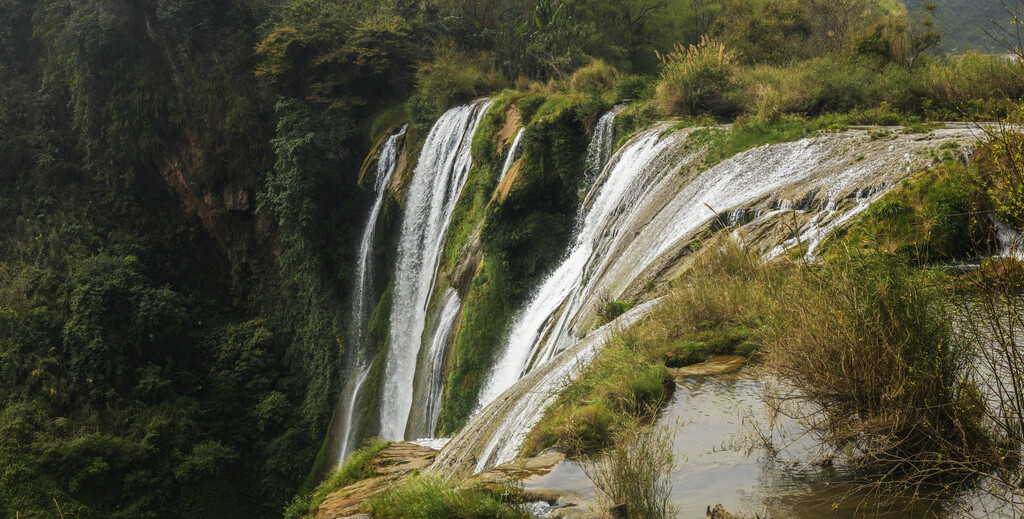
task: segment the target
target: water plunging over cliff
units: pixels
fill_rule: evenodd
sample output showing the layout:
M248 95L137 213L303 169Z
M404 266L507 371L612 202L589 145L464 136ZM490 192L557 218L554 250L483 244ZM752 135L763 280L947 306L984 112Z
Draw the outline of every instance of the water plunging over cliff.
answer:
M427 386L429 390L426 409L426 417L429 422L427 430L431 434L435 431L441 410L441 400L443 388L443 382L444 364L450 337L460 310L461 304L456 290L449 288L443 297L431 341L429 353L430 363L430 374Z
M437 472L460 475L513 460L528 429L539 420L551 399L535 398L535 387L558 389L587 365L593 354L580 355L581 345L603 344L605 332L593 332L597 308L608 299L627 301L643 295L645 282L677 268L692 246L691 240L704 230L733 227L745 244L764 254L790 239L795 229L831 229L845 222L912 173L933 163L933 150L948 140L971 142L969 132L939 129L929 136L899 136L878 142L865 131L852 131L755 148L703 170L703 154L688 142L688 133L663 122L629 140L607 164L581 208L582 221L567 257L543 283L515 320L506 348L496 361L492 376L481 396L481 409L439 455ZM631 321L640 318L649 305L640 305L629 313ZM818 231L811 246L817 248L824 236ZM785 204L783 200L799 200L799 204Z
M354 432L353 419L361 390L369 372L371 359L366 358L364 350L366 326L373 270L373 244L376 234L377 221L383 204L385 193L396 167L400 142L405 134L407 126L403 126L400 131L387 139L379 154L374 187L375 201L367 220L360 245L353 289L353 305L349 325L349 345L357 352L354 356L354 369L348 369L348 382L343 399L343 410L344 416L338 436L338 451L339 460L343 459L351 449Z
M498 181L499 184L505 177L514 164L520 157L522 153L522 140L525 128L521 128L517 133L511 145L502 168Z
M613 109L601 116L595 127L594 132L587 151L586 167L588 180L593 180L604 168L611 157L615 142L615 136L614 121L622 106Z
M406 198L396 264L389 346L382 383L380 436L386 439L404 439L411 406L416 360L421 348L428 302L434 286L439 259L449 222L471 166L471 144L476 130L491 104L490 100L479 100L468 105L451 109L440 118L429 133L416 166Z
M567 300L577 300L579 292L586 289L585 277L588 265L605 250L603 246L614 233L618 221L646 190L651 176L641 175L649 165L658 163L669 140L659 138L658 134L646 134L634 142L620 153L614 163L609 165L609 173L599 180L591 200L585 204L588 208L566 258L538 288L529 302L516 318L504 350L495 363L490 378L481 393L479 406L483 407L518 380L535 360L541 362L548 358L536 359L536 345L540 344L552 329L552 319L560 308L564 317Z

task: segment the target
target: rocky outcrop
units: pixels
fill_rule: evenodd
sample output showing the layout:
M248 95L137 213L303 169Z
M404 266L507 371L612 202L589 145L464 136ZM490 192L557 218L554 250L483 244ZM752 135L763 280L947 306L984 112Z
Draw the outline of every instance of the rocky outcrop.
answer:
M729 513L725 510L721 504L717 504L713 509L709 506L707 510L706 515L707 519L738 519L735 515Z
M360 505L393 485L398 481L416 471L424 469L432 463L438 451L430 448L407 443L395 443L378 452L369 463L373 470L378 475L357 482L328 495L318 508L316 515L316 519L336 519L354 516L360 513Z
M451 274L451 282L457 290L460 298L465 299L468 295L471 283L483 259L483 247L481 239L481 234L482 226L478 226L466 245L460 250L456 264L453 268Z

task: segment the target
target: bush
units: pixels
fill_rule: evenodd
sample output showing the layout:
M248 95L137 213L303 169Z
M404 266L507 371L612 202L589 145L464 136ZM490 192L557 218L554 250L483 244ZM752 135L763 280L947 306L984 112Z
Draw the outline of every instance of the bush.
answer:
M598 310L598 317L602 323L606 323L610 322L617 318L629 310L633 306L633 302L609 301L603 307Z
M623 102L627 100L649 100L653 98L655 89L657 83L657 79L651 76L629 76L621 81L618 86L615 99L619 102Z
M438 45L433 61L420 65L416 73L417 99L422 103L432 108L435 113L439 113L457 103L467 101L501 89L505 82L504 78L492 67L490 59L483 53L473 54L459 50L452 42L446 41Z
M614 88L617 82L619 74L617 70L600 59L594 59L590 64L577 70L571 77L569 83L572 90L585 93L598 94L610 91Z
M655 99L660 109L667 114L689 116L705 113L723 115L733 112L733 107L727 98L734 87L733 76L737 69L735 55L727 50L724 45L704 37L699 44L687 47L677 44L674 52L659 56L664 64L661 79L655 91Z
M794 388L772 397L783 413L799 417L808 428L824 435L828 442L841 449L853 449L863 454L865 461L890 475L922 481L934 474L973 462L989 450L989 437L966 403L975 390L964 380L967 359L965 348L953 334L943 293L910 270L907 263L888 254L856 254L835 258L821 269L789 271L787 280L777 279L779 317L767 331L766 351L770 367ZM792 404L797 401L810 402L810 406Z

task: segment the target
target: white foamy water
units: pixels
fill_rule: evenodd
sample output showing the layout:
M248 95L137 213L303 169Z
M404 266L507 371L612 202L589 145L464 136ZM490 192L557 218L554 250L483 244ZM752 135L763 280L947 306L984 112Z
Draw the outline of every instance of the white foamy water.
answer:
M369 373L370 361L364 354L367 318L373 271L373 244L376 233L376 228L387 187L395 171L400 143L405 134L407 126L403 126L397 133L389 137L379 153L374 188L375 200L367 220L361 240L353 288L353 304L349 324L349 338L348 347L353 349L356 353L348 357L354 360L355 369L348 370L348 383L343 397L343 410L344 416L338 436L339 445L338 449L339 463L350 452L354 434L353 418L358 404L357 400Z
M471 147L473 136L491 104L490 100L479 100L470 104L451 109L440 118L429 133L416 166L406 198L394 280L393 302L390 320L391 332L382 385L380 434L383 439L397 440L404 439L413 396L413 382L426 319L426 308L434 284L441 251L450 220L471 166Z

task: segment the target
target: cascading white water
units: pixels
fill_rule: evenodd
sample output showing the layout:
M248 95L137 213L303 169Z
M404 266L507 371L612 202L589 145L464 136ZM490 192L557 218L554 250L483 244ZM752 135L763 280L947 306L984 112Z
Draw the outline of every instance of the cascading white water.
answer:
M417 356L420 351L428 301L433 288L440 255L449 222L471 166L471 147L473 136L491 104L490 100L479 100L467 105L451 109L438 120L427 137L413 175L406 199L394 278L393 304L390 319L391 331L382 387L380 436L385 439L400 440L404 438L413 396L413 384Z
M615 118L622 107L616 107L603 115L598 121L591 140L588 146L586 162L587 177L589 181L601 173L611 157L614 141L615 130L614 125Z
M996 236L999 247L999 257L1006 258L1011 258L1019 260L1024 260L1024 239L1019 232L1009 225L993 215L989 215L990 220L996 229Z
M525 128L521 128L516 135L509 150L502 168L498 181L499 184L505 177L514 164L516 160L518 160L522 153L522 140Z
M461 302L455 289L449 288L442 298L441 309L437 317L437 323L433 333L429 352L430 364L430 376L428 381L429 395L427 402L426 416L429 423L428 432L433 433L436 428L441 408L441 399L443 387L443 378L444 362L451 334L461 306Z
M633 142L620 153L599 180L585 205L587 209L567 257L537 289L529 302L516 318L504 350L495 363L487 383L481 392L477 408L485 406L519 379L530 366L536 348L551 329L552 318L563 324L573 302L579 299L579 292L587 289L585 279L589 265L607 251L608 242L615 234L619 220L646 190L651 176L642 174L649 166L658 162L670 140L661 138L658 134L648 133ZM561 316L554 316L561 307Z
M376 226L388 185L395 171L398 159L399 143L407 129L407 124L386 141L379 154L375 184L375 201L368 218L361 241L358 255L359 259L356 268L354 288L353 309L350 324L350 344L361 348L365 339L367 313L373 259L372 249L376 233Z
M552 404L565 384L578 375L579 371L591 361L612 334L635 323L658 304L656 300L635 307L542 366L526 375L504 394L483 409L453 438L445 443L430 471L448 477L466 476L514 459L528 432L541 418L545 409Z
M379 152L374 189L375 201L366 222L360 245L353 289L353 304L349 327L349 346L354 349L355 370L349 370L349 382L346 393L348 397L343 410L344 416L339 434L340 444L338 448L339 461L349 453L354 434L353 419L357 405L357 400L370 369L369 359L364 358L363 351L365 340L368 301L371 290L371 281L373 270L373 244L376 233L376 226L388 185L395 171L397 163L400 142L408 128L404 125L397 133L389 137Z
M932 163L933 150L949 140L969 142L970 132L936 130L929 140L908 136L877 143L864 132L853 131L752 149L696 174L702 156L686 146L687 131L670 132L668 124L660 124L627 142L613 157L582 207L585 217L567 259L543 284L516 320L512 337L496 364L483 401L486 405L440 453L438 472L456 474L485 469L513 460L528 429L538 421L551 400L530 397L533 387L557 388L588 362L592 355L578 355L578 349L602 334L590 333L595 307L605 298L620 298L631 288L673 266L687 249L690 239L717 219L742 231L759 233L753 246L765 251L786 240L786 221L793 212L774 210L778 200L798 200L804 220L819 218L822 225L847 221L901 180ZM739 212L761 215L745 225ZM570 356L573 372L550 367L565 363ZM815 206L823 209L821 215L809 214Z

